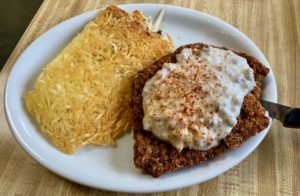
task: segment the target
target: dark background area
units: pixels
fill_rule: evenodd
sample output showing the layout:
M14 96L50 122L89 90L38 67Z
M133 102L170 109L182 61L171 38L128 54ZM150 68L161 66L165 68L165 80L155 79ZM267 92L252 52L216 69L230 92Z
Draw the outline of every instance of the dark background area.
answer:
M43 1L41 0L0 0L0 72L8 58L24 32Z

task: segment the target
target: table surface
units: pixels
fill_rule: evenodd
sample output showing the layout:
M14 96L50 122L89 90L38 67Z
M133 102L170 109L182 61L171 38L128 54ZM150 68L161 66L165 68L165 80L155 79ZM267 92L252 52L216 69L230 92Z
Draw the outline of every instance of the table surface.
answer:
M279 103L292 106L300 106L300 84L298 80L300 76L300 32L300 0L253 0L249 1L239 0L196 0L192 1L176 0L142 1L128 0L126 1L112 1L116 3L155 2L171 4L192 8L218 17L239 29L252 39L265 55L272 67L277 82ZM160 193L155 195L239 195L300 195L300 131L295 129L285 129L279 122L274 122L270 131L264 140L252 154L239 164L224 174L204 183L175 191ZM26 154L13 137L7 124L2 103L0 109L0 195L81 195L117 195L115 193L92 189L71 182L62 178L47 170ZM18 57L27 46L35 39L50 28L66 19L90 10L103 7L113 2L111 1L88 0L74 1L45 0L33 19L0 73L0 99L3 100L4 87L9 71ZM119 195L128 195L123 193Z

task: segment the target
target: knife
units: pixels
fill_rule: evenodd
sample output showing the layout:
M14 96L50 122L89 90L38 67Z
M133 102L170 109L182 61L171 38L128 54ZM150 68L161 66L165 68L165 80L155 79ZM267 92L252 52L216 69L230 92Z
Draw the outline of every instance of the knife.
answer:
M276 119L282 122L283 126L289 128L300 128L300 108L293 108L279 104L260 99L260 102L264 108L268 111L270 117L274 119Z

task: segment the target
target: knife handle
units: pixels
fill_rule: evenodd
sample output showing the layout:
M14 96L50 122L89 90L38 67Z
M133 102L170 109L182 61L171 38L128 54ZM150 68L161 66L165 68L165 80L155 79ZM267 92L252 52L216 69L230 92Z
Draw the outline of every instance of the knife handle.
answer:
M283 126L289 128L300 128L300 108L291 108L287 113L283 123Z

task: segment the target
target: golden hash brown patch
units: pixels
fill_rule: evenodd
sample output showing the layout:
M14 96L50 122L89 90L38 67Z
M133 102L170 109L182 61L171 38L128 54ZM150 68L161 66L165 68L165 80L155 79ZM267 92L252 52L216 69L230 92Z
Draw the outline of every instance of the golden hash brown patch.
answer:
M169 53L172 49L171 43L167 41L158 33L152 32L147 20L140 12L136 11L130 15L116 6L111 6L98 13L95 20L89 22L79 34L45 67L35 83L34 89L26 93L24 98L27 109L39 125L42 132L61 150L66 153L72 153L82 146L90 144L115 146L115 139L131 128L131 115L129 105L131 93L131 83L134 76L137 72L151 64L157 59Z

